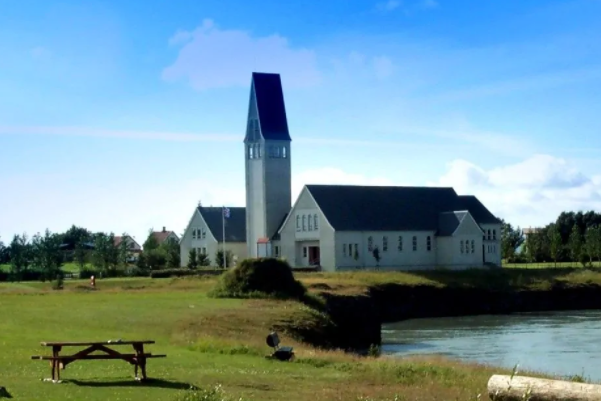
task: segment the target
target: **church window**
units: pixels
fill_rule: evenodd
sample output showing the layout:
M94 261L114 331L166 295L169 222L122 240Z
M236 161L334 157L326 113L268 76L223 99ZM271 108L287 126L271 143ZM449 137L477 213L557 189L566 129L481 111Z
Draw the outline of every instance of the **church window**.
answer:
M195 227L192 231L192 239L196 239L196 230Z
M431 236L427 236L427 251L431 251Z
M275 158L280 158L280 148L279 146L275 146Z
M353 258L358 257L358 244L355 244L354 247L354 252L352 256Z
M473 240L471 240L471 253L475 253L475 241Z
M403 251L403 238L404 237L400 236L398 238L398 245L397 247L399 252L402 251Z
M307 256L307 247L303 247L303 257L306 258Z
M313 222L312 215L309 215L308 218L308 231L313 231Z
M492 230L488 229L488 240L491 240L491 231Z
M317 230L318 230L318 215L316 214L314 214L314 229Z
M207 253L207 249L206 247L202 247L202 252L200 252L204 255L208 254Z
M279 246L275 246L274 249L275 257L279 257L280 251Z
M249 145L249 158L251 159L255 158L254 157L253 145Z
M282 149L282 157L285 158L287 157L287 153L286 155L287 151L285 145Z
M412 241L412 245L413 251L417 251L417 237L415 236L413 236Z
M387 236L383 236L383 243L382 247L384 252L387 252L388 250L388 238Z
M302 231L306 231L306 217L304 214L302 217Z
M205 239L206 237L206 230L204 227L202 230L202 239Z
M345 256L346 258L347 254L347 244L343 244L343 256Z
M261 146L262 145L258 144L256 146L256 158L261 158Z
M368 238L368 251L371 252L373 251L373 238L374 237L370 236Z
M496 231L497 230L493 229L493 235L492 239L495 240L496 240Z
M300 220L300 215L297 215L296 218L296 229L297 231L301 231Z
M464 251L464 242L462 239L460 242L460 251L463 255Z

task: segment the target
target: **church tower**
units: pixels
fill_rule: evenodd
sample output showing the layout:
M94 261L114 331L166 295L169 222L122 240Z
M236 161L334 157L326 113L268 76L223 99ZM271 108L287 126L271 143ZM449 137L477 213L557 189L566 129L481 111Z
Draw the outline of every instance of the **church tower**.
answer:
M289 134L282 87L279 74L263 73L253 73L252 76L246 134L244 141L245 153L246 197L246 225L248 257L257 257L257 246L259 241L271 240L291 208L291 157L290 150L291 138Z

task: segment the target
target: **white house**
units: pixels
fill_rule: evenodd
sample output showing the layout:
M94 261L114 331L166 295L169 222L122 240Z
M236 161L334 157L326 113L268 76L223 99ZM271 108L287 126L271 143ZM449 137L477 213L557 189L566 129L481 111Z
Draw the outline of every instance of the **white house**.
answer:
M233 262L247 257L246 232L246 213L244 207L233 207L229 208L229 217L223 218L223 207L207 207L197 206L180 241L181 266L186 266L189 260L189 253L192 248L195 248L198 254L205 254L214 265L217 251L223 249L223 235L225 234L226 251L232 252Z
M245 143L246 208L233 208L243 221L231 219L231 231L237 235L230 238L226 228L226 245L238 250L245 243L246 252L238 251L238 257L274 256L284 258L294 267L320 266L325 272L376 267L401 270L443 267L457 269L501 264L500 243L501 222L474 196L460 196L452 188L331 185L308 185L304 187L295 203L291 205L291 138L289 133L281 82L278 74L253 73L251 86ZM193 247L207 250L210 256L220 241L222 207L212 212L197 208L181 241L182 265L187 264L187 252ZM199 240L194 233L204 228L208 233ZM215 222L209 223L205 215L218 215Z

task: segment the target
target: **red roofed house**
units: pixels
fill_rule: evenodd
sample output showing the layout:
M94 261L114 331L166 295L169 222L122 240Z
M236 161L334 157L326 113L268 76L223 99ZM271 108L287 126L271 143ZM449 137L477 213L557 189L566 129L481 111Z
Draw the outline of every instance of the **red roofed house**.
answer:
M171 239L178 243L179 243L179 238L175 232L171 231L167 231L165 227L163 227L162 231L156 231L152 232L152 234L156 240L158 244L159 245L160 245L164 242L169 239Z
M114 236L114 245L117 249L121 245L124 240L128 246L128 251L130 258L136 259L142 251L142 247L129 235L123 236Z

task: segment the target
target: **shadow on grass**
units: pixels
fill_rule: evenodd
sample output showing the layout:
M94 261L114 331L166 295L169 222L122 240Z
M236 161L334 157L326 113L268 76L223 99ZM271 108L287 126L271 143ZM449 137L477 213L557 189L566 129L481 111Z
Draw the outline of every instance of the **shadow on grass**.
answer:
M148 379L144 381L137 381L132 378L131 380L98 381L86 380L87 381L73 379L65 380L64 382L86 387L150 387L180 390L187 390L195 387L188 383L158 379Z

